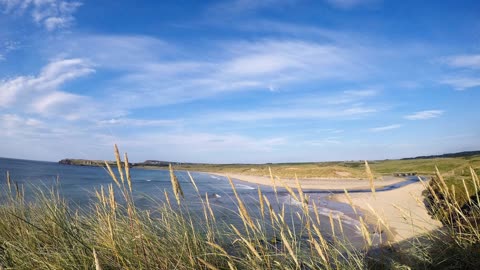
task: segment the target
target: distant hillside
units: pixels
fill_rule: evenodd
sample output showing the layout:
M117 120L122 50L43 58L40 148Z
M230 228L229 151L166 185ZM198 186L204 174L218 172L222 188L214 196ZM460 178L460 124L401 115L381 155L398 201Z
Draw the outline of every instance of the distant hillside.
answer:
M421 159L425 159L444 158L448 158L463 157L467 157L480 155L480 151L463 151L465 152L450 153L439 155L420 156L408 158L403 158L400 160L406 160Z
M331 166L338 165L351 168L361 167L363 165L363 161L341 161L319 162L303 162L281 163L250 164L243 164L239 163L233 164L221 164L199 163L191 163L177 162L153 160L145 160L147 161L136 163L129 163L130 167L147 168L166 168L170 164L178 167L187 168L191 168L193 167L198 168L207 166L211 171L212 166L229 167L262 166L266 165L269 166L291 166L310 165L314 164L317 166ZM480 156L480 151L463 151L465 152L450 153L439 155L420 156L400 159L401 160L435 159L436 158L450 158L465 157ZM69 159L63 159L58 162L61 164L81 166L105 166L104 160ZM389 160L383 161L380 160L376 161L372 161L371 164L386 162ZM107 161L109 165L116 166L115 161Z
M129 167L168 167L169 164L180 166L199 165L205 165L200 163L189 163L171 162L167 161L149 160L145 160L147 161L136 163L129 163ZM59 164L79 166L92 166L96 167L100 166L101 167L105 166L105 161L101 160L74 159L63 159L58 162ZM116 161L107 161L108 164L112 166L116 166Z
M68 165L83 166L105 166L105 161L101 160L96 160L76 159L63 159L58 162L60 164ZM112 166L117 164L116 163L115 161L114 161L107 161L108 164Z

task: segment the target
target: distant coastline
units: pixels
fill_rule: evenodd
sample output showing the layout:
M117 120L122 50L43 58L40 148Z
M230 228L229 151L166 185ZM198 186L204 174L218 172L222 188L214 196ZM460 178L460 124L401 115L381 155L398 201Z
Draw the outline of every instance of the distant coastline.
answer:
M63 159L57 162L60 164L78 166L84 166L101 167L105 166L105 162L112 166L116 166L116 161L93 160L85 159L74 159L66 158L68 159ZM151 160L147 160L139 163L129 163L130 168L136 167L143 168L157 168L161 169L164 168L168 168L169 164L176 165L193 165L193 163L183 163L163 161ZM194 165L199 165L198 163Z
M257 164L240 163L232 164L224 164L202 163L180 162L163 161L155 160L145 160L144 162L134 163L129 163L130 167L155 168L164 168L169 166L169 164L180 166L187 166L210 165L224 165L222 166L231 165L287 165L321 163L349 163L364 162L362 161L334 161L314 162L316 161L308 162L289 162ZM480 155L480 150L475 151L467 151L451 153L447 153L438 155L430 155L411 157L401 158L396 160L405 160L428 159L448 158L465 157L471 157L475 156ZM58 163L67 165L84 166L105 166L105 160L98 160L80 159L66 158L58 161ZM116 165L116 161L106 161L110 165ZM370 162L377 162L383 160L373 160ZM386 159L385 162L391 159Z

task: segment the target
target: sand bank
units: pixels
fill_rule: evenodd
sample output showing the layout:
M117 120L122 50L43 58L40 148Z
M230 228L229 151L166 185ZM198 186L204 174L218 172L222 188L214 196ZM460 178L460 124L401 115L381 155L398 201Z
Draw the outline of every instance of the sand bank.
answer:
M349 193L354 207L363 210L367 217L367 222L373 225L378 225L385 230L386 229L390 239L394 242L401 241L422 233L439 228L441 224L429 216L423 203L423 199L421 194L424 189L423 183L417 182L396 189L378 192L374 195L370 192ZM319 179L299 179L300 184L304 190L341 190L370 189L369 181L364 179ZM229 177L247 182L263 185L273 186L272 180L268 177L254 176L237 174L228 174ZM394 177L384 177L383 179L375 181L375 188L379 188L399 183L406 180L404 178ZM336 194L330 197L333 200L348 203L348 200L345 194ZM293 188L297 188L296 179L281 179L285 184ZM227 174L211 173L216 175L227 176ZM280 182L276 181L276 186L281 186Z
M371 224L377 224L390 231L388 234L393 236L393 242L402 241L420 234L440 228L442 223L431 218L427 211L423 202L423 197L421 193L424 189L423 183L417 182L397 189L382 192L378 192L374 195L371 193L351 193L350 195L352 202L355 206L367 211L367 222ZM348 197L344 194L334 194L331 199L343 202L348 203Z
M343 178L334 179L330 178L309 178L305 179L299 179L299 181L303 190L332 190L355 189L370 189L369 181L364 179L352 178L351 179ZM245 175L241 174L233 174L211 173L208 174L223 176L226 177L226 176L243 181L262 185L273 186L273 183L270 177ZM396 177L385 177L382 179L375 181L375 185L376 189L386 186L392 185L404 181L404 178ZM283 178L280 180L286 185L292 188L297 188L297 184L295 179ZM275 179L275 184L280 187L283 184L279 181Z

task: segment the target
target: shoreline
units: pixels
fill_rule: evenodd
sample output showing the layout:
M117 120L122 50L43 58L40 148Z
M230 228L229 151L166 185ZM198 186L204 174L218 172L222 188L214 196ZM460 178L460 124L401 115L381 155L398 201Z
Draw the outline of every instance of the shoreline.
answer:
M343 192L345 188L346 190L366 189L371 189L367 179L351 178L300 178L298 179L303 191L312 192ZM238 174L232 174L212 172L202 172L205 173L224 177L228 177L250 183L273 187L274 185L270 177L262 176L257 176ZM386 177L381 179L376 180L374 184L376 189L379 189L406 181L405 178L397 177ZM281 178L281 181L274 179L276 187L283 187L283 184L293 189L297 189L297 184L296 179L288 178Z
M422 192L424 187L422 182L417 182L400 188L374 194L370 193L349 193L352 204L364 213L369 213L365 216L367 222L375 226L379 226L384 229L393 236L393 242L396 243L406 240L424 233L441 228L442 224L437 220L434 219L429 215L423 202ZM335 194L330 199L340 202L349 203L349 198L344 194Z
M370 189L368 180L352 179L346 179L319 178L315 179L298 179L303 190L313 193L323 193L331 191L342 191L327 197L329 200L348 204L360 211L364 217L367 224L373 228L372 236L379 232L385 236L387 242L393 243L397 243L441 227L441 223L431 218L427 211L423 201L423 197L421 193L424 189L423 183L419 181L410 183L400 187L373 193L366 191L355 192L358 189ZM226 177L258 185L273 186L272 180L268 177L234 174L230 174L207 172L209 174ZM390 177L386 179L375 181L375 188L377 189L407 181L406 178ZM281 179L284 184L296 190L297 186L295 179ZM354 192L349 192L350 200L342 189L353 190ZM276 187L283 187L282 183L276 180Z

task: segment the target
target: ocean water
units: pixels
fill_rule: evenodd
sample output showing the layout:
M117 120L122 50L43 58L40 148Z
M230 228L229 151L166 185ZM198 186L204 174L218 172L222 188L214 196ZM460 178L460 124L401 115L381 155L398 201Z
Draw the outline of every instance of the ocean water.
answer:
M73 166L50 162L34 161L0 158L0 199L5 196L4 189L6 185L5 177L7 170L10 174L11 180L25 187L26 199L33 198L35 187L49 188L56 185L58 179L60 195L68 201L70 206L88 210L95 198L94 191L113 183L105 168L99 167ZM131 170L134 200L137 207L154 210L165 201L165 191L170 195L170 199L174 200L171 187L169 172L165 170L134 169ZM237 209L233 192L229 183L225 177L198 172L190 172L194 179L203 197L208 196L217 218L228 224L240 223L240 219L235 213ZM355 244L362 245L363 241L357 228L359 222L353 217L354 213L349 205L328 200L329 194L325 192L309 192L310 199L316 202L320 214L323 219L321 223L321 229L327 237L332 234L329 215L333 216L337 228L339 220L342 222L345 235ZM293 200L285 190L279 189L277 198L272 188L267 186L259 186L263 193L269 200L275 209L280 210L283 206L289 222L294 223L297 219L296 212L301 212L300 205L297 201ZM260 216L259 209L257 185L233 179L238 192L252 216ZM189 209L203 215L201 201L185 171L175 171L185 195L185 202L189 204ZM340 232L339 227L335 231Z

